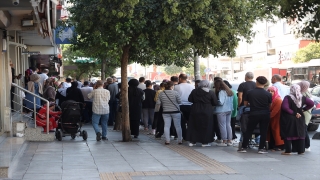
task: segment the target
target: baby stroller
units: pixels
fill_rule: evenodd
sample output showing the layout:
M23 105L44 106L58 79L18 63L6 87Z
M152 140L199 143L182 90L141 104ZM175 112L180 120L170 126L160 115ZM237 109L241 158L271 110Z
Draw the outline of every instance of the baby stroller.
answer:
M81 111L80 104L77 102L70 100L63 102L61 106L62 112L61 116L58 123L58 127L55 135L57 140L61 141L63 136L71 136L72 139L75 139L76 136L82 136L84 141L85 140L86 140L88 136L87 132L85 130L81 131L82 124L81 119Z

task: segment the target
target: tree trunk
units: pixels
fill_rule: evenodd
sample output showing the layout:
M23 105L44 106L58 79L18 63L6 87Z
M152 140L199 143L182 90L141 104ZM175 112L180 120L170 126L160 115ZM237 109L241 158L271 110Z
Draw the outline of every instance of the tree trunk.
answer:
M106 68L106 61L103 57L102 59L101 62L102 60L101 67L101 80L103 80L103 82L106 78L105 72Z
M131 132L130 128L129 111L128 93L128 89L127 70L129 55L129 51L130 47L129 45L122 47L123 53L121 59L121 93L122 113L122 137L124 142L132 141L131 140Z
M199 58L198 53L195 53L194 56L194 72L195 80L201 80L200 73L200 62Z

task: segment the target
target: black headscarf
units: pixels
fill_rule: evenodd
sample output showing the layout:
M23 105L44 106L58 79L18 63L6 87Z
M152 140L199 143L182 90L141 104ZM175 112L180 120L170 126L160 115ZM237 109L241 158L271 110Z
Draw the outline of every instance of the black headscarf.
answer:
M130 81L129 79L128 86L129 84L128 93L129 95L136 96L140 93L138 93L139 91L140 90L136 87L139 85L139 81L136 79L131 79Z
M77 88L78 84L78 82L77 81L73 81L72 83L71 81L71 88Z

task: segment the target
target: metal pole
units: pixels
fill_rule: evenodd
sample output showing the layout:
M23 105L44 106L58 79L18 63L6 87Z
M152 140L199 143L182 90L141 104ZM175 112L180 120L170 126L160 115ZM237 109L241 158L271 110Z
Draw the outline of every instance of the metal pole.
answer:
M34 117L35 127L35 129L37 125L36 124L36 97L34 95Z
M46 126L47 130L47 134L49 134L49 102L45 103L47 104L47 110L46 114L47 114L46 122L47 124L46 123L47 128Z
M231 81L234 81L234 69L233 62L233 58L231 58Z
M21 90L19 89L16 90L19 92L20 102L20 107L21 111L20 116L22 122L23 120L23 98L21 96Z

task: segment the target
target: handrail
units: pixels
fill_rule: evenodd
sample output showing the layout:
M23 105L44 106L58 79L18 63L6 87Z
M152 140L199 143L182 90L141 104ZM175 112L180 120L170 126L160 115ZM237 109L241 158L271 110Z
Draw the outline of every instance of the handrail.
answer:
M46 131L48 135L49 133L49 101L46 99L38 95L33 93L18 85L14 83L11 83L11 85L19 89L32 95L34 100L34 113L35 129L37 125L36 120L36 114L37 114L36 110L36 106L35 99L36 97L46 102L47 109L46 110L46 115L47 113L46 120Z

